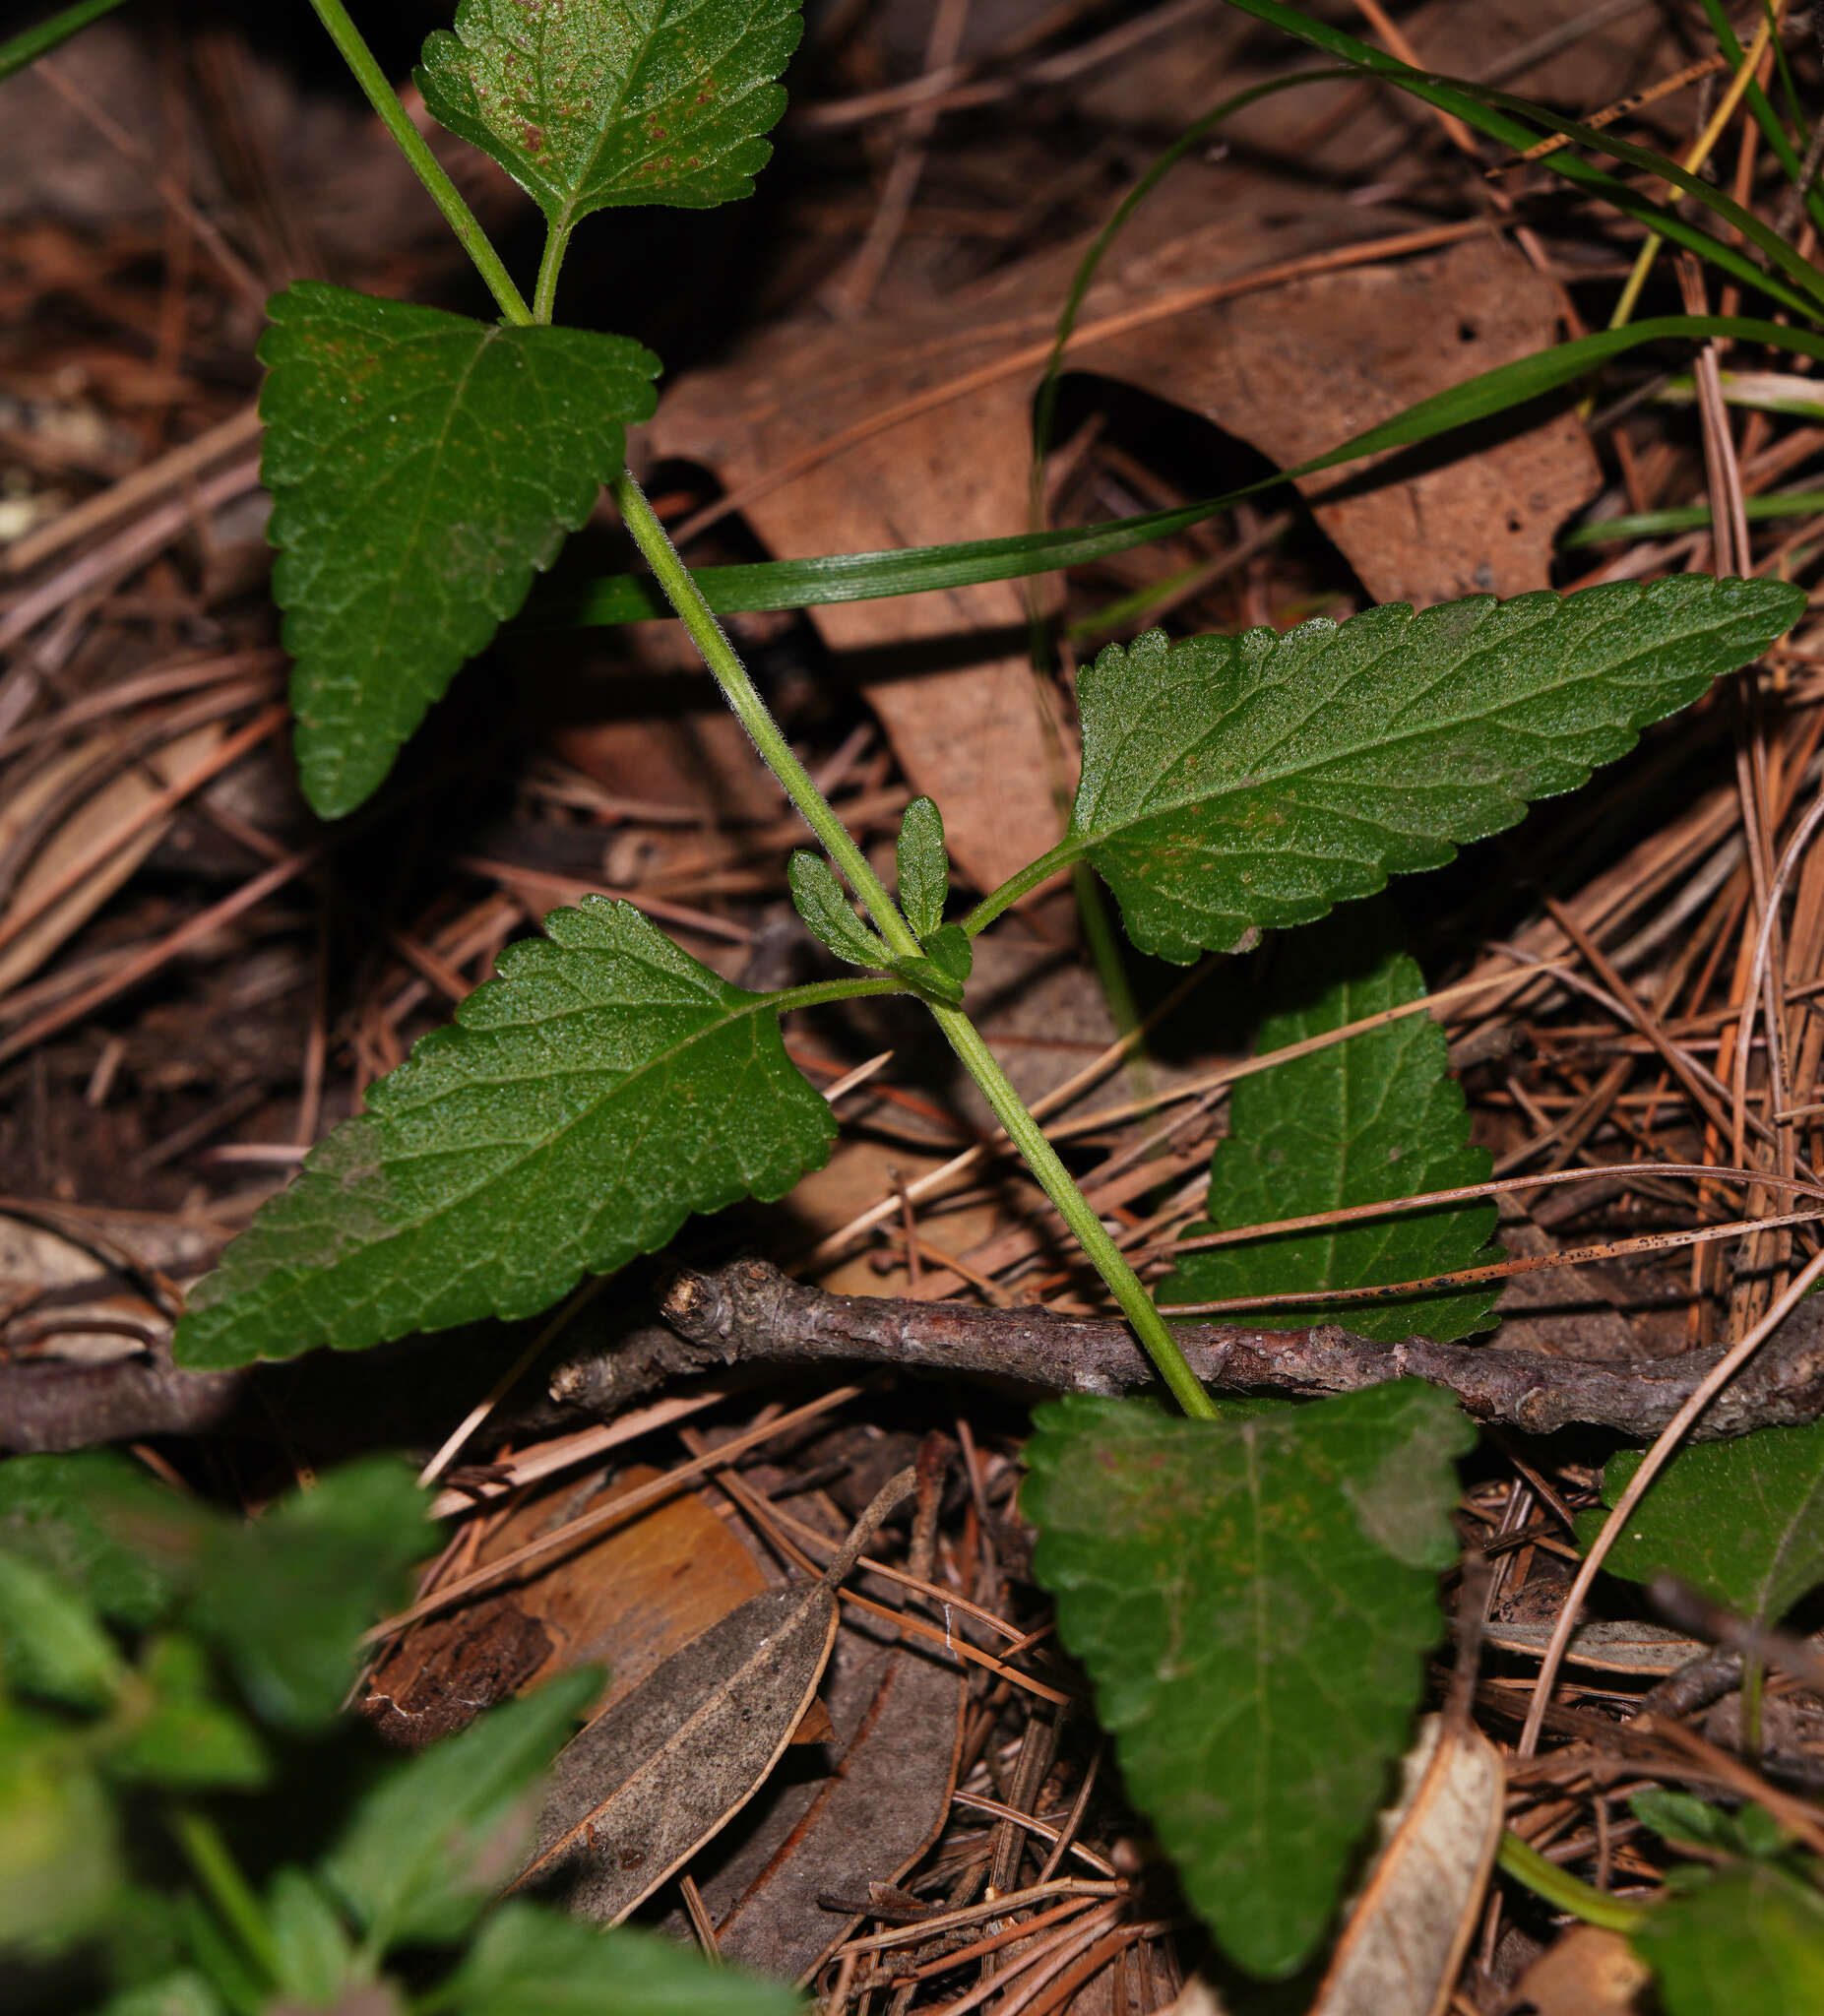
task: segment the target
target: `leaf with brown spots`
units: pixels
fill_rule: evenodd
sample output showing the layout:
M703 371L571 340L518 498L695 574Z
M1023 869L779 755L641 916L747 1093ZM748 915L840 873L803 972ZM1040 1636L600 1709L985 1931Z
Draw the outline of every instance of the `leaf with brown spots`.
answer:
M427 38L416 79L428 107L441 123L488 154L531 193L560 236L596 209L634 204L707 208L752 193L752 178L771 157L766 135L784 113L786 94L778 82L803 28L795 0L463 0L452 32L439 31Z

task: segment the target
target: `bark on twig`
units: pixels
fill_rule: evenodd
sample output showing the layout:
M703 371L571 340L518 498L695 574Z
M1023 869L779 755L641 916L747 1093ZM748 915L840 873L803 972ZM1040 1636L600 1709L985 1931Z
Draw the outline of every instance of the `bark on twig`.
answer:
M674 1282L661 1308L669 1329L638 1329L608 1353L564 1366L552 1384L552 1397L607 1416L668 1378L740 1364L876 1364L943 1374L997 1377L1050 1392L1121 1393L1152 1383L1152 1369L1124 1324L1055 1315L1038 1306L992 1311L959 1304L835 1295L790 1281L763 1260L744 1260L711 1273L684 1273ZM1193 1370L1213 1389L1318 1397L1413 1375L1454 1392L1473 1416L1538 1433L1585 1422L1647 1438L1662 1429L1722 1354L1710 1350L1623 1365L1578 1361L1492 1346L1436 1344L1420 1337L1386 1345L1326 1325L1276 1331L1218 1324L1175 1326ZM1799 1424L1824 1414L1824 1310L1807 1299L1707 1412L1695 1431L1699 1438L1726 1438L1768 1424Z
M93 1365L34 1360L0 1364L0 1454L57 1453L106 1442L163 1434L199 1434L220 1427L239 1406L249 1382L246 1370L195 1373L174 1365L161 1351Z

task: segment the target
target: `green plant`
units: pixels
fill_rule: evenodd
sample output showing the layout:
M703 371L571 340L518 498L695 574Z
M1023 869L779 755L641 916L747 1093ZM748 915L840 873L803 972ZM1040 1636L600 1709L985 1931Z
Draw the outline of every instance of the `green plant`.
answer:
M623 463L623 430L651 414L658 360L627 339L552 326L564 254L580 218L623 202L704 206L744 194L765 159L798 19L781 0L651 0L641 17L464 0L453 32L431 37L417 78L431 112L518 178L546 217L547 240L530 304L391 93L339 0L312 3L497 300L498 325L304 283L276 297L266 343L266 461L305 792L326 817L361 803L463 662L513 616L604 482L651 572L530 606L530 621L626 621L669 605L822 850L793 856L790 888L808 929L860 976L762 996L722 981L624 903L560 910L320 1147L193 1296L176 1349L194 1366L363 1347L486 1316L524 1317L671 1237L689 1213L782 1195L830 1149L829 1110L786 1060L778 1026L784 1012L884 991L920 999L1121 1307L1186 1420L1138 1403L1065 1402L1042 1418L1032 1455L1040 1563L1137 1795L1225 1948L1262 1977L1294 1972L1320 1941L1423 1685L1419 1655L1439 1632L1433 1578L1450 1557L1450 1475L1468 1425L1441 1396L1408 1383L1300 1408L1216 1401L966 1013L974 937L1049 877L1087 864L1108 885L1134 945L1177 963L1323 915L1519 819L1530 799L1569 789L1772 643L1805 604L1785 583L1698 577L1365 613L1342 625L1109 646L1079 680L1084 766L1065 840L953 919L940 809L908 808L891 894L792 753L716 619L717 609L788 606L1035 572L1181 529L1234 497L1101 527L923 550L690 573ZM1288 1201L1280 1126L1321 1134L1332 1201L1382 1200L1476 1174L1433 1029L1419 1019L1279 1082L1217 1158L1213 1213L1233 1220ZM1187 1252L1172 1292L1360 1288L1478 1259L1489 1214L1470 1207L1252 1254ZM1566 385L1636 345L1718 333L1824 356L1814 329L1747 318L1665 317L1582 339L1456 387L1288 475L1428 438ZM1802 319L1824 307L1824 277L1751 216L1656 156L1648 163L1736 228L1765 264L1566 151L1558 170ZM1512 99L1425 79L1270 0L1243 5L1519 146L1553 128L1632 161L1642 155ZM1417 974L1389 947L1281 1011L1315 1030L1413 995ZM96 1639L35 1623L18 1687L101 1686ZM1399 1102L1396 1135L1344 1126L1332 1069L1383 1080ZM1282 1686L1317 1698L1330 1683L1352 1690L1348 1717L1307 1715L1293 1741L1268 1744ZM1489 1298L1476 1290L1427 1303L1425 1316L1459 1336L1486 1323ZM1349 1605L1353 1628L1319 1646L1308 1621L1327 1602ZM249 1675L265 1712L284 1720L283 1687ZM511 1947L519 1922L502 1913L482 1939ZM1394 1304L1374 1318L1393 1336L1418 1318ZM199 1597L195 1629L229 1628ZM28 1574L7 1601L42 1604Z
M404 1465L382 1458L350 1465L246 1526L180 1498L111 1452L17 1459L0 1469L0 1948L40 1964L79 1956L64 1992L102 1999L110 2016L255 2016L270 2008L403 2007L472 2016L564 2009L790 2016L790 1991L703 1962L647 1933L596 1931L544 1906L493 1899L532 1832L536 1783L600 1685L595 1669L574 1670L420 1755L382 1760L338 1712L356 1673L358 1633L404 1595L407 1570L435 1544L422 1493Z

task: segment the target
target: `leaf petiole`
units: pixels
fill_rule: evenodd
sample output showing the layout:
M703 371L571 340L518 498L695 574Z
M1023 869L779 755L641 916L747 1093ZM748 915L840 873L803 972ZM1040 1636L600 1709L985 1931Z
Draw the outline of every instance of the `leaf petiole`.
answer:
M472 261L508 323L529 326L535 318L472 211L411 121L341 0L310 0L314 10L374 109Z

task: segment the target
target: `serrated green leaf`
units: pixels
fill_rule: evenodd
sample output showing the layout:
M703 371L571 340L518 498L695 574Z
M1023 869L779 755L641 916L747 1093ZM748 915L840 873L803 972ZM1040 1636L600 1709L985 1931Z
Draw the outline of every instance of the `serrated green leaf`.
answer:
M1341 625L1317 618L1280 637L1268 630L1168 642L1160 631L1106 650L1079 677L1084 765L1069 835L1113 889L1135 944L1178 964L1234 945L1248 927L1309 922L1341 901L1373 893L1394 873L1440 866L1463 844L1514 824L1530 799L1571 789L1631 747L1642 727L1697 698L1714 679L1749 662L1799 615L1800 593L1787 584L1681 576L1647 584L1609 583L1562 598L1546 591L1501 602L1479 596L1414 613L1403 603L1370 609Z
M123 1881L114 1812L97 1778L71 1755L67 1732L14 1708L0 1706L0 1953L13 1952L37 1960L51 1959L95 1930L104 1920Z
M1187 1236L1486 1181L1492 1158L1469 1142L1470 1122L1461 1089L1449 1074L1446 1040L1435 1020L1419 1013L1239 1081L1231 1096L1229 1136L1214 1149L1207 1220L1187 1228ZM1471 1204L1183 1254L1157 1293L1162 1305L1413 1280L1499 1260L1493 1205ZM1273 1051L1421 997L1425 990L1417 965L1400 950L1392 914L1375 905L1357 907L1284 942L1273 983L1278 1008L1261 1025L1256 1049ZM1497 1285L1377 1301L1250 1313L1248 1322L1276 1328L1329 1319L1369 1337L1392 1342L1418 1333L1448 1342L1486 1328L1500 1292Z
M217 1697L207 1652L194 1638L171 1632L149 1646L141 1670L154 1698L149 1714L134 1724L124 1741L108 1749L103 1760L109 1775L182 1790L221 1788L250 1789L266 1782L270 1763L257 1733L240 1713Z
M548 939L512 946L499 960L499 976L466 997L452 1026L421 1040L405 1065L369 1089L367 1113L341 1126L311 1154L295 1183L266 1207L192 1296L174 1345L183 1362L221 1366L327 1346L347 1350L485 1317L533 1315L559 1299L585 1272L606 1274L668 1240L691 1211L711 1212L750 1194L770 1202L826 1158L836 1130L827 1103L788 1062L768 998L736 988L672 945L630 905L594 897L545 918Z
M8 1684L20 1692L77 1707L102 1709L116 1697L126 1673L125 1662L96 1615L79 1594L61 1585L36 1563L0 1548L0 1668Z
M1764 1861L1734 1867L1659 1906L1631 1940L1638 1954L1655 1970L1658 2004L1666 2016L1797 2016L1797 2012L1824 2009L1824 1895L1793 1873Z
M367 1932L374 1951L408 1940L443 1944L459 1938L520 1865L538 1815L539 1780L601 1685L598 1669L564 1671L531 1695L496 1706L464 1731L392 1767L364 1796L323 1866L323 1874Z
M1214 1423L1173 1418L1143 1405L1076 1397L1038 1410L1023 1504L1039 1529L1036 1573L1057 1599L1060 1637L1089 1671L1130 1794L1155 1826L1189 1899L1232 1959L1256 1975L1279 1979L1296 1970L1322 1936L1424 1690L1422 1653L1441 1633L1434 1578L1454 1558L1452 1459L1474 1443L1474 1427L1443 1393L1409 1380L1246 1419Z
M929 938L941 926L948 890L949 868L942 816L937 804L926 795L913 798L905 809L896 843L899 902L909 923L921 941Z
M276 1872L269 1886L266 1915L272 1937L278 1987L283 1997L308 2009L332 2009L355 1971L355 1953L340 1913L319 1882L305 1870L286 1865Z
M303 281L273 297L259 354L270 370L260 401L265 436L261 477L275 501L268 535L279 550L273 594L285 614L282 640L295 662L292 684L301 785L323 817L347 813L380 784L406 740L460 668L526 600L535 573L550 565L565 535L581 525L623 459L623 424L651 416L658 360L631 340L580 330L488 325L437 310Z
M794 907L810 933L841 961L865 968L884 969L894 964L890 949L858 919L835 871L823 856L803 848L793 851L788 862L788 883Z
M408 1569L433 1549L437 1534L410 1467L396 1458L381 1456L348 1463L246 1525L223 1525L205 1546L190 1621L220 1648L261 1717L288 1730L321 1729L335 1718L359 1662L358 1635L405 1595Z
M553 1910L516 1900L492 1915L445 1990L457 2016L798 2016L805 2004L789 1986L735 1967L714 1965L661 1935L628 1928L604 1930Z
M116 1451L95 1449L61 1455L25 1455L0 1464L0 1546L37 1564L109 1619L138 1629L150 1625L168 1610L187 1578L187 1562L208 1523L207 1517Z
M959 924L942 924L924 938L924 949L930 959L960 983L968 982L973 970L973 942Z
M753 178L772 156L765 136L786 111L786 93L777 82L801 37L800 0L462 0L452 32L438 31L427 39L415 77L429 110L443 124L488 154L534 196L554 231L565 232L595 210L636 203L705 208L752 194Z
M1666 1571L1757 1625L1775 1624L1801 1597L1824 1582L1824 1420L1796 1427L1766 1427L1740 1438L1683 1445L1659 1475L1604 1560L1608 1573L1643 1583ZM1640 1467L1642 1452L1625 1450L1608 1460L1603 1479L1604 1501L1612 1506ZM1578 1540L1587 1548L1607 1516L1595 1507L1577 1517Z

